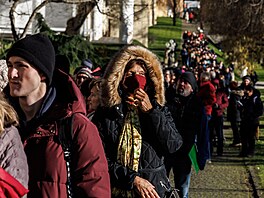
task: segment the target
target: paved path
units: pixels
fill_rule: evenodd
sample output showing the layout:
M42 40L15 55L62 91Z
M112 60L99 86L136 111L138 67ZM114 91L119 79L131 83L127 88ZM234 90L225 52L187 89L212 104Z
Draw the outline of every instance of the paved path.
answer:
M264 189L261 188L259 179L256 174L257 168L256 166L251 166L251 162L249 158L244 158L238 157L239 152L240 148L229 147L226 145L224 149L224 154L220 157L213 155L212 159L212 163L207 164L205 170L201 171L197 174L193 173L191 181L190 194L190 198L242 198L257 198L264 197ZM260 159L259 163L264 163Z
M238 157L239 152L240 148L227 146L231 143L232 138L232 134L230 129L225 129L224 132L226 140L224 150L224 154L220 157L213 155L212 159L212 163L206 165L205 170L201 171L197 174L193 171L192 172L191 183L189 195L190 198L258 198L264 198L264 189L261 188L260 181L257 175L258 168L256 164L264 164L263 156L259 156L254 158L254 165L251 165L251 159ZM183 31L186 30L195 31L200 24L194 24L186 23L183 19L182 23L182 27ZM256 88L260 89L264 89L264 82L259 82L256 84ZM170 178L173 184L173 173L171 173ZM260 141L264 141L264 137L262 136ZM264 145L262 149L264 149Z
M223 156L219 157L213 154L212 162L207 164L204 170L200 171L196 174L194 170L192 170L191 182L189 196L191 198L259 198L264 197L264 189L261 188L260 181L258 177L256 172L258 171L257 166L252 166L251 163L252 163L251 158L243 158L238 156L240 149L239 147L230 147L228 146L231 141L232 136L230 130L225 130L224 132L226 140L224 150ZM258 157L254 158L254 164L263 164L263 155ZM173 185L173 173L171 172L170 178Z

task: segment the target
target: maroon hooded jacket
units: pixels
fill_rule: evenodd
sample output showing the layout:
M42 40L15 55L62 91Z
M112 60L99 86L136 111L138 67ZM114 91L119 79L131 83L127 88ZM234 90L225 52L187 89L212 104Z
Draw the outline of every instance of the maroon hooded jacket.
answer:
M216 90L213 84L209 81L204 81L206 82L201 82L200 85L199 90L197 94L202 100L204 107L205 107L206 115L211 115L212 113L212 107L215 102L216 104Z
M58 141L58 121L75 113L74 119L72 124L73 128L73 146L71 166L72 184L74 197L82 198L87 197L110 197L110 182L107 162L100 137L96 126L85 116L86 112L85 102L79 89L70 76L58 70L55 70L52 84L45 97L42 108L35 118L28 122L23 121L23 114L15 98L9 98L13 104L18 113L20 118L22 118L20 131L28 161L29 169L29 189L28 198L67 198L66 182L67 178L66 165L62 148Z

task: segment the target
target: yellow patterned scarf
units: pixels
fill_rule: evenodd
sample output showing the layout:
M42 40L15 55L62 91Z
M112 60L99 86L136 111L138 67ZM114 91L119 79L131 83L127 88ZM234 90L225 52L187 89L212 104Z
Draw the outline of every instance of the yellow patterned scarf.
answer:
M126 166L135 171L138 171L140 154L141 154L142 139L141 135L139 118L138 115L138 111L137 107L134 107L130 106L126 116L119 142L117 154L117 161L123 165ZM132 191L127 191L115 188L112 189L112 194L116 197L123 197L130 198L134 197L134 192Z

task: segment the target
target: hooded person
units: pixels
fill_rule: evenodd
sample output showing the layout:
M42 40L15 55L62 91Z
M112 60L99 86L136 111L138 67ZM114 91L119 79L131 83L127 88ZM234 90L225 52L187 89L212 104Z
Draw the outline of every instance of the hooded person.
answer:
M196 96L197 90L197 84L195 76L192 72L187 71L181 74L178 79L176 86L176 92L175 96L172 100L168 101L166 105L169 109L171 113L177 128L182 137L183 141L183 145L179 150L172 154L166 155L164 161L168 177L172 168L174 175L174 180L175 188L179 190L179 197L188 197L191 175L192 158L189 155L193 149L195 144L200 149L200 145L204 145L204 139L207 138L207 143L210 139L204 135L203 127L205 124L206 117L204 108L201 100ZM200 163L201 157L205 157L203 153L198 153L198 169L202 170L204 168L204 164Z
M67 197L72 194L77 197L110 197L110 184L107 163L99 134L95 125L90 122L86 116L86 108L84 99L80 91L70 76L60 70L55 69L55 52L52 44L48 37L39 33L22 39L13 44L7 53L6 59L8 67L8 75L9 83L4 91L8 99L18 114L20 123L19 132L21 136L28 161L29 173L29 189L28 198L45 197ZM71 128L72 126L72 134L65 135L71 138L70 142L73 149L70 153L71 157L70 168L70 178L64 157L64 151L59 140L62 132L61 127L61 121L72 117ZM69 182L72 190L68 192Z
M97 109L93 118L93 122L97 125L103 141L108 162L112 189L112 197L143 197L147 194L151 197L163 197L170 185L163 162L163 156L168 153L174 153L179 149L182 143L182 139L177 130L170 113L165 106L164 87L164 79L161 65L156 55L144 47L132 45L127 45L122 48L112 59L107 66L103 78L101 86L101 104Z

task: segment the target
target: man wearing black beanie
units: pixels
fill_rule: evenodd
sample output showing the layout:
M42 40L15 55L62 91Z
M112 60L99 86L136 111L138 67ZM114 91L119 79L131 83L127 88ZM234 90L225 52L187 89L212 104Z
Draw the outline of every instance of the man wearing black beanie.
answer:
M191 72L185 72L181 74L180 79L185 80L191 85L193 92L196 92L198 88L197 86L197 82L193 73Z
M176 126L183 139L183 144L181 148L175 153L165 157L165 165L168 177L172 168L173 169L174 177L175 188L179 190L179 197L188 197L190 181L192 160L189 156L189 154L194 147L195 141L197 136L197 142L200 138L202 133L201 126L203 125L203 121L206 115L201 101L196 95L197 87L197 83L194 74L188 71L180 75L176 84L176 95L173 100L168 101L167 106L171 113L174 120ZM199 167L201 170L205 167Z
M39 71L43 73L46 77L47 83L47 85L50 85L52 80L53 73L55 65L55 53L54 48L51 42L48 38L47 36L40 34L34 34L36 35L29 36L14 43L12 47L9 50L7 54L6 59L7 60L12 56L18 56L24 59ZM40 49L42 50L37 50Z
M55 65L55 52L52 44L47 36L40 34L36 34L24 38L14 43L8 52L6 58L8 69L8 77L9 83L4 91L6 96L17 112L20 120L20 133L24 146L28 161L29 171L29 189L28 198L45 197L70 197L71 194L75 197L110 197L110 185L107 162L99 133L96 127L89 120L86 116L86 109L84 99L79 89L71 77L60 70L54 69ZM71 148L73 148L70 152L71 157L70 165L67 167L64 157L65 152L60 143L62 134L70 138ZM61 124L63 120L71 120L71 123L67 122L69 126L65 126Z

